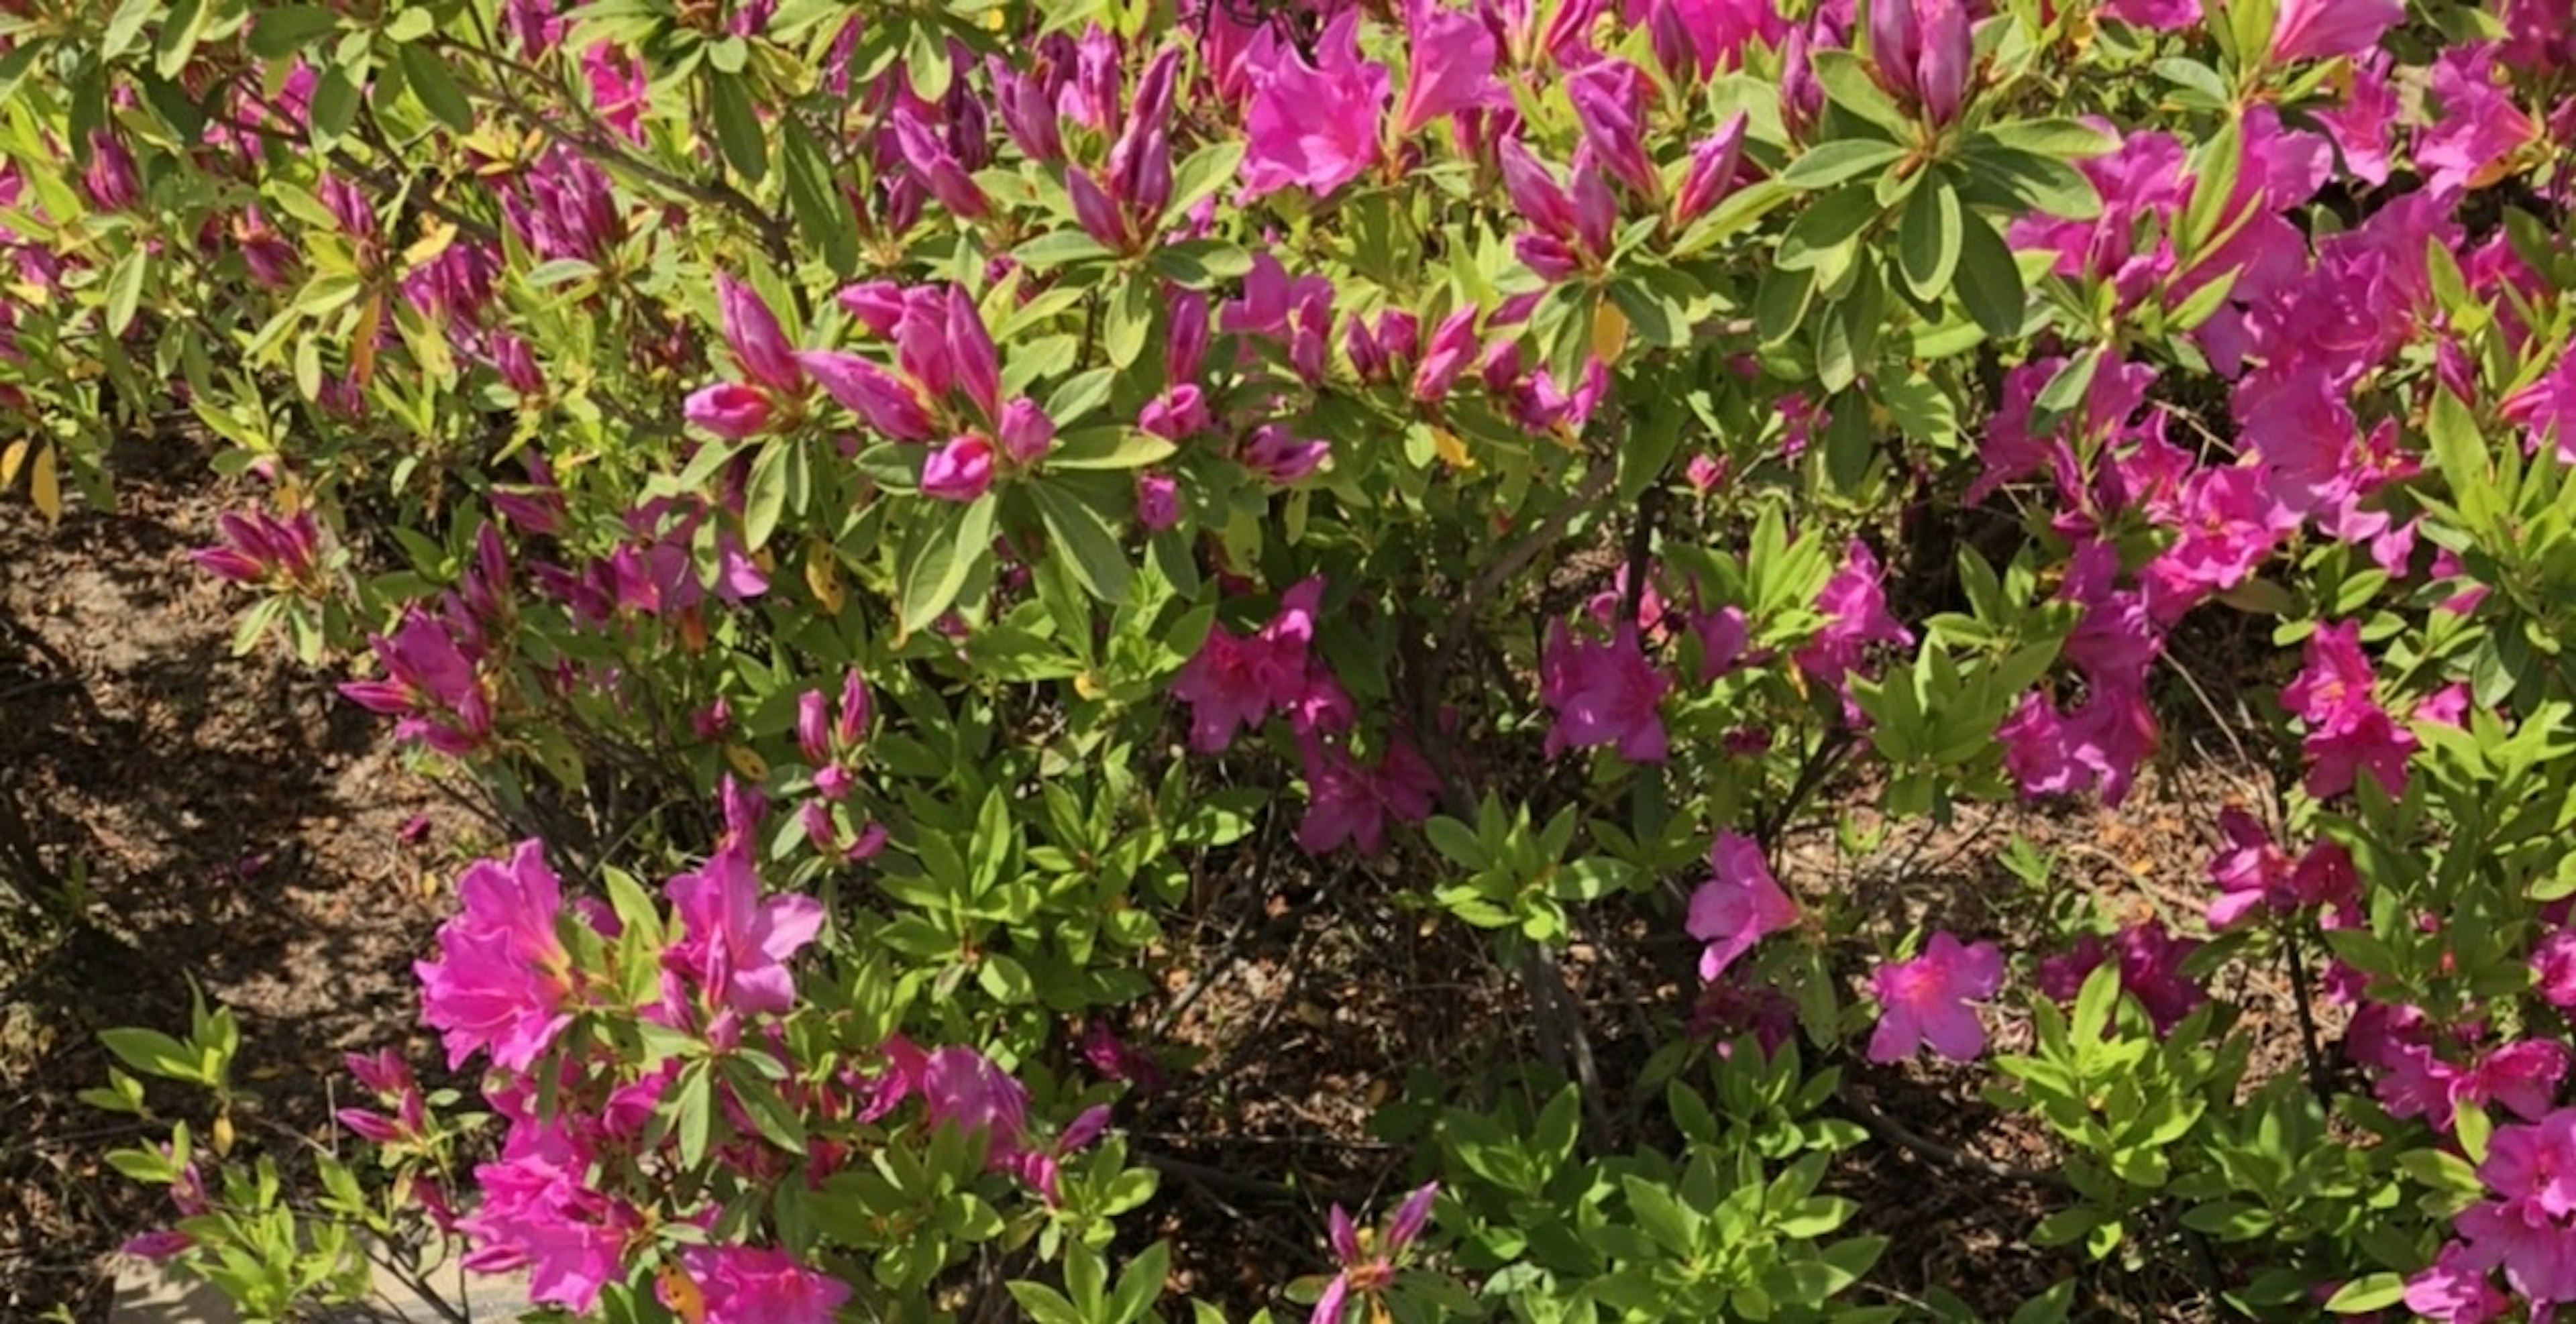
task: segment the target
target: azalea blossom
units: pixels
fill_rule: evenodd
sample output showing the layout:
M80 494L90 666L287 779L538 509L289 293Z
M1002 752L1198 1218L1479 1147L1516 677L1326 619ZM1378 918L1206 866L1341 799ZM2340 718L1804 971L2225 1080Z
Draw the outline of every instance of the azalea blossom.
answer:
M442 925L437 938L439 957L414 964L422 989L422 1020L441 1032L452 1070L479 1052L488 1052L495 1065L510 1070L526 1070L571 1020L575 1004L571 959L555 928L563 908L560 882L544 862L542 842L520 842L508 863L477 861L458 880L459 913Z
M1971 1003L1991 997L2001 988L2004 974L2002 952L1988 941L1964 946L1947 930L1934 933L1921 954L1911 960L1882 962L1870 976L1870 988L1880 1007L1880 1018L1867 1050L1872 1062L1889 1063L1906 1059L1928 1043L1940 1055L1955 1061L1972 1061L1984 1052L1986 1033Z
M1775 880L1757 842L1731 830L1718 833L1709 858L1714 875L1698 887L1690 899L1686 927L1691 936L1706 944L1699 967L1703 982L1712 982L1767 934L1791 927L1799 917L1796 905Z

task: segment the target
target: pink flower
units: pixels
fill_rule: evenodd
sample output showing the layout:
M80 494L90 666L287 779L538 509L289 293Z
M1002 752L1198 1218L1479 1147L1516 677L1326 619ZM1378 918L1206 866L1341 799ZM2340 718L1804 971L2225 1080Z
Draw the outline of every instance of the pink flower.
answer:
M439 959L416 963L414 970L422 985L423 1021L441 1032L453 1069L479 1051L488 1052L498 1067L525 1071L569 1022L574 1008L570 958L554 927L563 907L559 881L544 863L542 843L532 840L520 843L507 866L488 860L475 862L458 881L461 912L442 926L438 935Z
M2035 982L2043 994L2062 1003L2078 997L2085 979L2106 959L2116 952L2122 990L2137 1000L2161 1035L2208 1001L2207 993L2182 973L2181 963L2202 945L2198 940L2172 937L2160 920L2151 919L2120 930L2107 947L2094 934L2085 934L2072 951L2040 961Z
M2463 1269L2481 1273L2501 1267L2512 1290L2537 1304L2576 1302L2576 1234L2568 1227L2568 1216L2576 1210L2576 1110L2559 1109L2531 1126L2509 1125L2496 1128L2478 1174L2493 1196L2460 1213L2455 1225L2467 1244L2455 1262Z
M1368 856L1378 853L1384 845L1387 817L1416 824L1427 818L1438 789L1438 779L1422 756L1401 737L1391 738L1375 767L1362 764L1342 746L1309 731L1300 737L1311 802L1298 828L1299 845L1309 853L1320 855L1347 843Z
M2449 1082L2449 1098L2453 1110L2496 1102L2527 1121L2539 1121L2549 1112L2570 1064L2568 1049L2551 1040L2528 1039L2499 1047L2480 1058L2471 1068L2460 1072Z
M767 428L771 415L771 406L767 395L755 387L735 382L721 382L701 388L687 397L683 409L685 420L705 431L728 440L740 440L761 434Z
M724 336L743 372L758 384L789 395L801 394L806 382L775 315L755 291L728 275L718 274L717 281Z
M2563 1011L2576 1010L2576 932L2560 930L2548 934L2536 946L2529 961L2535 973L2537 990L2544 1000Z
M2172 593L2178 608L2214 592L2232 589L2243 583L2278 546L2284 534L2298 525L2298 515L2283 508L2270 494L2261 471L2245 465L2203 469L2183 480L2178 511L2179 538L2150 568L2151 577Z
M1445 7L1441 0L1406 0L1405 14L1411 63L1394 130L1399 138L1409 138L1438 117L1482 106L1508 103L1508 98L1492 75L1498 50L1491 30L1473 14Z
M785 963L819 935L823 920L822 906L811 897L791 893L762 900L748 840L731 840L696 871L671 878L665 889L674 904L681 935L663 954L664 969L690 979L712 1005L747 1013L785 1013L794 1003L793 981Z
M700 1324L832 1324L839 1307L851 1297L851 1287L836 1278L805 1267L786 1251L745 1247L691 1246L681 1252L682 1265L703 1296L704 1312Z
M1985 1032L1970 1002L1990 997L2001 988L2004 973L2001 950L1989 941L1964 947L1946 930L1934 934L1921 955L1911 960L1881 963L1870 977L1871 991L1882 1011L1867 1052L1872 1062L1890 1063L1909 1057L1927 1042L1937 1053L1954 1061L1972 1061L1985 1050Z
M1550 758L1569 750L1611 744L1631 762L1662 763L1668 756L1667 737L1657 705L1671 683L1645 656L1634 624L1622 624L1610 642L1574 642L1562 621L1554 622L1541 663L1541 699L1558 717L1544 744Z
M1241 170L1247 198L1257 198L1292 185L1324 198L1367 171L1378 157L1378 117L1388 97L1390 80L1384 68L1360 59L1357 37L1359 10L1345 9L1315 41L1313 62L1267 27L1248 59L1256 86L1245 120L1249 149Z
M2276 14L2271 55L2280 63L2361 53L2375 45L2386 29L2406 21L2404 0L2285 0Z
M2358 621L2320 627L2307 641L2302 673L2282 694L2282 703L2309 727L2302 746L2312 761L2305 783L2310 794L2322 799L2349 791L2358 772L2368 771L2392 797L2404 794L2407 761L2418 742L2372 698L2373 672L2359 642Z
M1756 842L1731 830L1718 833L1710 857L1713 876L1697 888L1689 902L1685 929L1706 944L1698 969L1704 982L1715 981L1725 969L1767 935L1795 925L1799 910L1773 876Z
M2459 1242L2445 1244L2434 1264L2407 1281L2403 1303L2407 1309L2437 1324L2485 1324L2502 1316L2511 1305L2510 1299L2493 1287L2485 1270L2469 1268L2467 1249Z
M1021 1151L1026 1134L1028 1097L1025 1087L981 1052L966 1046L946 1046L927 1055L921 1066L917 1082L930 1126L953 1125L970 1134L982 1134L988 1138L988 1165L1001 1166Z
M1855 539L1848 544L1844 566L1831 577L1818 597L1817 608L1828 620L1813 642L1793 655L1799 667L1816 683L1839 688L1847 675L1859 665L1867 647L1875 642L1908 647L1915 641L1912 632L1888 612L1879 563L1867 545Z
M1229 745L1238 727L1257 726L1272 712L1302 705L1331 683L1329 674L1309 665L1308 652L1324 585L1321 577L1309 577L1283 594L1277 615L1257 633L1245 637L1218 625L1175 680L1172 693L1193 708L1191 746L1201 752L1218 753Z
M1178 483L1172 476L1162 474L1140 473L1136 485L1136 518L1139 526L1149 533L1158 533L1172 528L1180 518Z
M2210 905L2207 918L2213 930L2233 926L2258 908L2287 909L2288 884L2293 868L2291 860L2272 840L2261 824L2242 809L2231 804L2222 810L2218 824L2225 844L2210 865L2210 875L2223 894Z
M955 502L972 502L989 491L993 476L995 449L990 440L978 434L969 433L958 436L925 458L921 479L921 490L925 496Z

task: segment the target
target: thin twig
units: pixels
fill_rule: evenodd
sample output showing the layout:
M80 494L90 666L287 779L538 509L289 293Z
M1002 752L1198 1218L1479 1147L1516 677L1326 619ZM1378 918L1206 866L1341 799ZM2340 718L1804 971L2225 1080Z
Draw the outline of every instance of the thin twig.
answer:
M2023 1184L2058 1190L2071 1189L2070 1183L2060 1174L2019 1167L1945 1145L1919 1134L1883 1114L1853 1090L1847 1078L1837 1088L1836 1097L1863 1127L1887 1140L1924 1157L1952 1166Z

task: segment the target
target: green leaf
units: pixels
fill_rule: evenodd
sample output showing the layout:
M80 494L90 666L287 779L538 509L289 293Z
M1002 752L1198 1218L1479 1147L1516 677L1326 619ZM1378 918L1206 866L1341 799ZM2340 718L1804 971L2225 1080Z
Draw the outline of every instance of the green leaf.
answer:
M156 53L155 68L164 78L176 78L188 65L205 27L208 17L205 0L172 0L162 17Z
M1822 49L1811 52L1810 66L1829 100L1863 119L1900 134L1912 131L1913 126L1907 114L1878 85L1864 60L1849 50Z
M1622 280L1608 286L1609 297L1628 321L1630 328L1648 343L1663 348L1680 348L1690 343L1691 335L1685 309L1638 281Z
M1122 1272L1110 1301L1112 1324L1132 1324L1145 1318L1156 1300L1162 1295L1170 1268L1170 1251L1168 1243L1158 1240L1135 1258Z
M1124 470L1148 466L1171 456L1178 449L1172 442L1128 426L1098 426L1065 433L1043 461L1048 470ZM1049 408L1050 417L1056 417L1054 409Z
M2018 336L2026 316L2027 292L2021 273L2004 241L1984 217L1964 216L1955 286L1968 313L1990 337L2000 340Z
M1005 1285L1012 1297L1036 1324L1091 1324L1079 1310L1061 1294L1041 1284L1023 1281L1011 1281Z
M790 441L774 441L765 447L755 461L748 479L743 520L743 536L747 552L755 553L765 546L776 529L785 507L788 491L788 468L797 443Z
M1908 204L1900 226L1898 249L1900 271L1910 293L1927 304L1937 301L1950 286L1959 262L1963 239L1964 219L1958 194L1945 182L1936 182L1930 187L1918 190Z
M679 1076L672 1128L678 1142L680 1163L684 1169L694 1170L703 1162L711 1137L713 1115L712 1078L704 1061L689 1064Z
M1238 178L1248 144L1239 138L1221 140L1190 155L1175 170L1171 201L1166 210L1166 218L1178 218Z
M989 493L962 507L941 501L914 524L900 571L900 626L907 633L926 627L948 610L990 544L998 499Z
M828 155L801 117L788 115L778 140L788 203L804 240L818 249L835 274L846 278L857 271L861 254L857 229L845 198L834 184Z
M99 1039L108 1050L129 1066L146 1075L185 1081L201 1080L195 1056L181 1043L167 1034L144 1028L119 1028L102 1031Z
M1159 246L1152 251L1149 261L1156 271L1185 288L1204 289L1221 282L1241 278L1253 268L1251 253L1238 246L1221 240L1199 239Z
M1793 190L1812 191L1827 188L1881 169L1904 157L1905 149L1894 143L1876 139L1852 138L1822 143L1798 157L1778 176L1781 184Z
M1110 292L1102 329L1103 346L1111 363L1122 370L1132 365L1141 357L1153 327L1156 286L1150 280L1134 279Z
M103 61L113 61L123 55L140 33L144 24L158 9L158 0L123 0L109 20L102 35L99 48L99 58Z
M149 269L149 250L138 246L129 250L119 261L109 278L104 314L106 330L113 336L121 336L132 324L138 312L141 295Z
M2401 1301L2405 1294L2405 1280L2396 1273L2382 1272L2347 1281L2325 1304L2325 1309L2338 1314L2354 1314L2384 1309Z
M398 61L404 76L429 111L457 133L470 133L475 126L475 114L470 100L437 53L425 45L412 44L399 47Z
M2117 150L2117 140L2076 120L2055 118L1999 123L1984 129L1984 136L2002 146L2062 160L2097 157Z
M755 104L743 80L708 69L705 82L709 93L709 104L720 149L727 163L746 180L755 183L767 176L767 137Z
M1076 263L1098 261L1114 256L1111 250L1078 228L1040 234L1024 242L1012 251L1012 258L1025 268L1040 270Z
M2101 213L2101 198L2089 178L2063 160L2014 148L1988 144L1973 144L1960 155L1970 173L1991 186L2006 190L2026 207L2070 219L2089 219Z
M1114 604L1126 601L1133 568L1113 532L1099 513L1077 493L1062 485L1041 483L1030 489L1054 550L1067 557L1085 590L1101 601Z

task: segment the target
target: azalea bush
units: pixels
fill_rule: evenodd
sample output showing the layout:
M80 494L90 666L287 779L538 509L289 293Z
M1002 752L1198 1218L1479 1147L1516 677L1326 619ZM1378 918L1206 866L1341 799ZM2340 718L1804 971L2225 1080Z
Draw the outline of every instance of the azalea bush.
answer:
M609 1320L1176 1319L1174 1252L1145 1222L1172 1173L1121 1122L1194 1064L1152 1034L1215 878L1303 871L1324 901L1380 896L1513 981L1527 1016L1493 1029L1494 1079L1421 1075L1379 1110L1383 1198L1327 1190L1261 1298L1192 1299L1193 1319L1972 1319L1956 1297L1894 1275L1853 1191L1899 1148L1947 1161L1849 1086L1938 1063L2053 1149L2032 1237L2069 1275L2012 1318L2065 1318L2174 1272L2208 1306L2256 1319L2381 1312L2469 1322L2576 1301L2576 1112L2561 1107L2575 988L2576 257L2565 237L2576 18L2548 0L1404 0L411 0L0 4L0 223L23 296L5 305L0 476L47 514L112 502L111 441L208 439L247 502L194 559L241 603L240 648L289 650L510 829L416 968L435 1057L361 1056L340 1155L293 1169L235 1139L229 1022L111 1037L122 1066L93 1101L174 1121L169 1144L110 1158L172 1196L174 1223L142 1241L270 1319L364 1288L366 1258L520 1271L556 1317ZM2175 723L2218 727L2251 780L2207 821L2198 909L2147 920L2081 899L2042 851L2015 847L1991 932L1934 920L1905 863L1968 805L2118 803L2180 756ZM1641 932L1635 979L1569 980L1574 948ZM2175 640L2250 639L2221 677L2184 668ZM2236 1001L2252 975L2286 981L2287 1008Z

